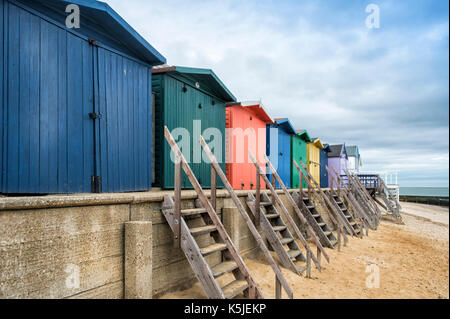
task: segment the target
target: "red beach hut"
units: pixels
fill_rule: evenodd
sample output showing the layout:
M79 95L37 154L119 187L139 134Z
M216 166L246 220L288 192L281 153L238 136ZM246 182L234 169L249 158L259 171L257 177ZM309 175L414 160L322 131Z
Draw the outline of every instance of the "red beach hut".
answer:
M253 154L263 170L265 170L265 162L264 157L266 150L266 124L273 124L273 120L269 116L260 102L242 102L226 106L226 153L227 154L226 173L228 179L234 189L252 190L256 188L256 169L248 155L249 149ZM265 189L265 184L261 178L261 188Z

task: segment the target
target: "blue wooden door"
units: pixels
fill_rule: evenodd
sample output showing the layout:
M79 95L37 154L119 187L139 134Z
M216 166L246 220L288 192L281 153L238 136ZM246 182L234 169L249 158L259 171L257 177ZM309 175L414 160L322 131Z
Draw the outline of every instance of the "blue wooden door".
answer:
M320 152L320 186L323 188L328 188L329 186L329 178L328 173L326 169L326 167L328 164L328 155L326 151L322 150Z
M290 135L283 130L279 130L278 138L280 147L279 158L278 163L279 161L279 174L281 179L287 188L291 188L290 175L290 157L291 159L290 150Z
M3 23L4 66L2 111L3 115L2 127L3 139L2 184L1 193L64 193L87 192L91 191L91 176L94 172L93 131L93 124L88 115L93 111L93 85L92 48L87 41L43 19L32 13L9 2L4 2L7 23Z
M98 121L97 140L96 146L98 158L97 163L102 192L120 192L149 190L151 186L151 71L149 67L127 57L123 56L104 48L97 47L96 61L98 72L98 89L96 103L96 108L101 117Z

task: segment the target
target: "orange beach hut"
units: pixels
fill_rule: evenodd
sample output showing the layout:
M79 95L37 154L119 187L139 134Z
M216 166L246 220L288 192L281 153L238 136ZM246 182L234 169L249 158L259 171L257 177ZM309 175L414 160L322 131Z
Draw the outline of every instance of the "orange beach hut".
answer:
M226 108L226 175L233 188L247 190L255 189L256 185L256 169L248 154L251 151L263 170L265 170L265 162L264 157L266 149L266 124L273 124L273 121L260 102L242 102L234 104L229 104ZM261 188L265 189L265 184L261 178Z

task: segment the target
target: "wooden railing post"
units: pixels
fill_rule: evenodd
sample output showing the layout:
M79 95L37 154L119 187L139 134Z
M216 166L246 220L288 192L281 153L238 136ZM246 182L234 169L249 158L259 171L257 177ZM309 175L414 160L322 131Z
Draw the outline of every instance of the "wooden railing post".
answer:
M311 251L308 250L307 253L307 265L306 274L306 278L311 278Z
M217 207L217 175L216 170L215 170L213 165L211 163L211 204L215 211Z
M174 248L181 248L181 175L182 171L181 162L181 158L175 153L175 161L174 184L174 223L176 226L174 233Z
M311 192L311 188L310 183L307 183L307 189L308 195L308 199L312 201Z
M274 175L272 171L272 180L271 182L272 186L276 191L276 180ZM273 206L274 205L276 205L276 201L273 195L271 198Z
M215 210L216 210L217 202L217 174L213 165L211 165L211 204L214 209Z
M340 253L341 249L341 228L338 228L338 250Z
M277 276L275 274L275 298L277 299L281 299L282 295L281 284Z
M256 169L256 193L255 212L256 212L255 217L255 223L257 227L259 227L261 218L260 217L261 212L260 203L261 193L260 172L258 166Z
M303 173L300 169L299 176L300 183L299 190L299 207L303 207L300 205L302 205L303 199Z

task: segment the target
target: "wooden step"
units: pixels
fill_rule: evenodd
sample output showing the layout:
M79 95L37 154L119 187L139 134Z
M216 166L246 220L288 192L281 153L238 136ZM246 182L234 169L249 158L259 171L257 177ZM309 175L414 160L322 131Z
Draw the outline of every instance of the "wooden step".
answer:
M260 206L271 206L274 204L271 202L260 202Z
M274 226L273 229L275 232L279 232L284 230L287 229L287 226Z
M318 226L322 227L326 225L327 224L322 222L317 224L320 225Z
M307 208L311 210L312 209L316 207L313 205L307 205Z
M269 214L265 216L270 220L270 219L274 219L280 217L280 215L278 214Z
M324 233L327 237L328 236L333 233L330 231L324 231Z
M290 258L295 258L301 254L301 251L299 250L290 250L289 249L288 254Z
M260 206L271 206L274 204L271 202L260 202ZM253 205L253 206L257 203L253 200L247 200L247 203Z
M312 214L313 217L316 218L320 217L320 214Z
M226 244L220 243L216 243L211 245L200 249L201 254L204 256L209 255L216 252L225 250L227 248Z
M189 209L181 210L181 213L183 217L207 213L207 210L204 208L197 208L193 209Z
M222 288L224 294L226 299L231 299L242 293L248 288L248 284L247 281L243 280L235 280Z
M298 273L301 274L306 271L307 267L306 265L302 266L298 266L297 269Z
M337 201L335 202L339 205L343 204L343 202L341 201Z
M197 236L213 232L217 230L216 226L212 225L207 225L205 226L191 228L190 231L193 236Z
M289 243L293 242L294 239L292 238L282 238L281 241L282 244L285 245L289 244Z
M234 270L238 268L237 264L233 261L225 261L211 268L214 277L216 278L221 276Z

